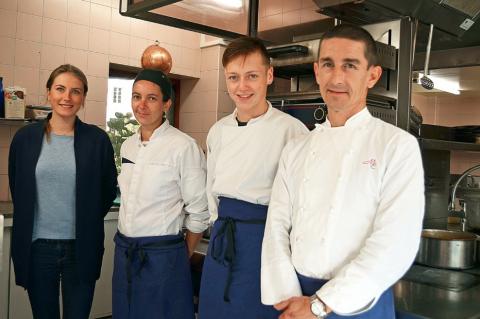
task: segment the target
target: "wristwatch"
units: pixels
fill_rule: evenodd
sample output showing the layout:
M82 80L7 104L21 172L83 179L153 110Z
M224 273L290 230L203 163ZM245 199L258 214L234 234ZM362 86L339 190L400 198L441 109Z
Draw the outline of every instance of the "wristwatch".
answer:
M316 317L318 319L323 319L327 318L327 314L325 304L318 298L316 294L314 294L314 295L310 297L310 301L311 307L310 306L311 311Z

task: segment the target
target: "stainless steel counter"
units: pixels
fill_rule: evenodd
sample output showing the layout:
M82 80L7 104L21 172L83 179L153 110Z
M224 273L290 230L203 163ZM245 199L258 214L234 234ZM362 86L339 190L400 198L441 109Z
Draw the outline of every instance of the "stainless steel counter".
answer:
M396 308L398 310L413 314L418 315L424 318L445 319L469 319L480 318L480 284L458 292L439 288L427 285L404 280L400 280L394 287Z

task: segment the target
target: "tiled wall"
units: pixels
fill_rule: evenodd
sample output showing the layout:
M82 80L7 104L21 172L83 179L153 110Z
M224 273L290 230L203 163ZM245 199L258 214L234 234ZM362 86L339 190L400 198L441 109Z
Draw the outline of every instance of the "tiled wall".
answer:
M200 34L121 16L118 12L119 0L0 0L0 73L4 78L4 85L17 85L27 88L27 104L41 104L45 102L45 83L51 71L60 64L71 63L79 67L87 74L90 88L85 107L79 114L86 122L104 126L109 62L135 66L139 66L141 54L145 48L156 40L171 53L173 60L172 75L199 77L200 47Z
M423 118L425 124L431 124L452 127L452 126L475 125L480 125L480 97L445 94L440 94L432 96L417 94L413 94L412 99L412 104L418 108L422 114ZM451 153L450 170L452 174L459 174L471 167L480 163L480 152L455 151ZM474 175L480 175L478 171Z
M13 136L20 127L18 124L11 125L7 125L4 123L0 123L0 201L6 201L10 200L10 197L8 183L8 152L10 143Z
M85 108L80 111L79 115L84 121L104 127L105 123L108 72L109 62L140 67L141 54L146 47L156 40L171 53L173 61L172 75L184 78L200 78L201 51L200 46L200 34L188 31L121 16L118 12L119 0L0 0L0 74L4 79L4 86L18 85L27 88L27 104L45 104L46 80L53 69L64 63L70 63L79 67L88 75L89 87ZM7 167L8 148L12 134L16 131L16 127L0 123L0 200L8 200ZM209 100L199 100L196 106L212 107Z
M196 139L205 151L206 148L205 141L209 128L219 119L229 114L234 110L235 106L228 95L225 82L224 71L221 61L225 46L219 45L202 48L201 56L200 71L200 80L183 80L181 86L180 121L179 125L180 129Z

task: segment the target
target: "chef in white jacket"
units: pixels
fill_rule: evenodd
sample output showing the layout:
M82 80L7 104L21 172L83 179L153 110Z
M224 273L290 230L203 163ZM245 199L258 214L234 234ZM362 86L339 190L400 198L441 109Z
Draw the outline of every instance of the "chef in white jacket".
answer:
M194 318L193 297L189 258L208 225L209 216L205 191L206 175L206 165L204 155L194 139L174 128L162 115L171 107L172 88L170 80L161 70L142 69L135 79L132 91L132 107L135 117L140 125L138 132L127 139L121 146L122 166L121 173L118 178L121 194L121 203L119 215L118 231L115 237L115 253L113 283L113 317L117 319L174 318ZM186 227L186 236L182 234L182 227Z
M287 114L273 108L266 98L267 87L273 81L273 70L265 47L258 39L246 37L234 40L227 47L222 58L228 92L236 106L235 112L219 121L210 129L207 139L207 193L211 218L214 223L208 251L203 269L200 294L199 319L238 318L278 318L278 312L271 306L262 305L260 298L260 270L261 246L272 185L281 152L285 144L293 138L309 132L301 122Z
M341 25L324 34L322 38L318 62L314 65L316 79L328 110L327 120L308 135L288 144L283 151L272 192L263 244L261 277L262 303L273 305L282 312L281 318L358 318L395 319L394 301L391 286L407 271L414 259L419 244L424 208L424 183L422 162L419 147L415 138L405 131L373 117L365 107L368 89L373 87L382 74L377 62L375 42L367 31L356 26Z

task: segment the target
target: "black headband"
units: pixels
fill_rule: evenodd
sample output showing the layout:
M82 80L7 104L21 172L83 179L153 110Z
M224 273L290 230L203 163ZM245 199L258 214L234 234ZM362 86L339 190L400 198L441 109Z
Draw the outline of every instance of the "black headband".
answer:
M149 81L158 85L161 89L164 101L167 101L172 98L172 86L171 82L167 76L161 70L149 69L142 69L137 75L134 81L134 83L138 81L143 80Z

